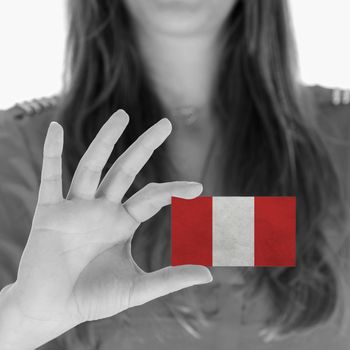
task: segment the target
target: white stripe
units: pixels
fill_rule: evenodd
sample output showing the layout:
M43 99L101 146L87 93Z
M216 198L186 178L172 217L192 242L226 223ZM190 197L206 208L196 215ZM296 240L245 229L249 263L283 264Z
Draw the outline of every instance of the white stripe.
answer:
M254 266L254 197L213 197L213 232L213 266Z

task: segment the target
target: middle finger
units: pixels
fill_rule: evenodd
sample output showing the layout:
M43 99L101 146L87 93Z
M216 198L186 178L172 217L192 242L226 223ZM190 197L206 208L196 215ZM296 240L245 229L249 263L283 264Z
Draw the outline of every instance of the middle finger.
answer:
M124 130L129 120L128 115L122 110L117 110L102 127L90 145L80 161L73 177L67 198L68 199L74 198L89 199L94 198L100 179L102 171L113 149L115 144Z
M161 145L169 135L171 131L171 124L169 120L164 118L158 122L142 134L115 162L102 181L97 191L97 196L104 196L110 200L117 202L121 201L125 193L131 185L138 173L149 159L153 153L155 149Z

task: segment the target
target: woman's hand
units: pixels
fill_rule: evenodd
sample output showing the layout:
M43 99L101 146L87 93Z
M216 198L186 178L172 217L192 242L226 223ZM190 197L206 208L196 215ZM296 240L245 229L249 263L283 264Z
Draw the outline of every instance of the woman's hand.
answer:
M16 282L8 287L0 297L7 296L10 305L16 308L15 318L22 317L21 326L31 325L31 336L37 333L35 346L39 346L82 322L109 317L129 308L192 285L210 282L212 278L208 268L193 265L164 268L153 273L146 273L137 266L131 255L131 242L134 232L141 223L154 215L164 206L170 204L171 196L194 198L202 192L202 186L197 183L185 182L155 183L147 185L122 204L121 200L137 174L151 156L154 150L162 144L171 131L171 123L166 119L162 119L139 137L113 165L100 184L101 173L118 139L127 125L129 119L125 111L117 111L103 126L80 161L75 173L66 200L62 195L61 157L63 145L63 128L57 123L51 123L45 140L41 182L38 201L28 241L22 256ZM16 337L22 337L18 329Z

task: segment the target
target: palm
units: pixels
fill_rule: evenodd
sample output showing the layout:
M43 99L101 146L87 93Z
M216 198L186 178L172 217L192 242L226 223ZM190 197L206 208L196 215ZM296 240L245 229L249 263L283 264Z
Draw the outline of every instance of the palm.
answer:
M78 278L73 291L73 300L78 312L87 320L96 319L113 315L131 306L134 282L139 273L127 250L128 243L126 244L116 245L103 252L91 262L87 265Z
M37 208L33 222L32 232L21 261L19 273L23 280L30 275L30 283L44 295L52 295L64 307L68 301L70 305L69 316L84 319L95 319L114 314L128 307L130 292L135 276L144 272L133 262L130 250L130 243L132 235L139 224L127 212L122 206L103 199L97 199L93 201L79 200L63 201L53 206ZM40 287L42 278L49 279L55 275L53 283L44 288ZM44 246L50 246L50 262L46 261L47 257L47 249L40 249ZM28 271L27 265L33 267L33 255L36 259L36 266ZM40 267L44 264L48 268L44 270ZM48 300L49 306L53 300ZM50 307L45 308L50 313Z
M79 243L80 250L71 250L66 253L71 266L76 265L78 273L72 289L72 308L85 320L93 320L113 315L131 306L134 282L139 275L144 273L135 263L131 254L131 237L138 225L122 206L103 200L96 200L92 207L89 202L80 202L78 206L71 210L73 221L82 222L82 226L77 229L84 241ZM90 219L84 221L76 219L82 214ZM73 222L65 224L72 228ZM128 225L120 225L121 222ZM84 266L82 269L78 267Z
M169 293L196 284L210 282L211 276L207 269L199 266L168 267L151 273L146 273L137 266L131 255L131 240L136 229L141 223L154 215L164 206L170 203L171 197L193 198L201 192L202 187L198 183L174 182L147 185L122 204L122 199L137 174L157 147L163 142L170 132L169 122L161 121L141 135L115 163L100 183L101 172L113 149L114 144L128 123L125 113L117 112L101 129L81 160L75 173L66 199L62 198L61 157L63 145L63 133L58 124L51 124L45 143L42 176L37 207L35 213L31 232L21 260L16 286L28 316L58 324L60 333L81 322L103 318Z

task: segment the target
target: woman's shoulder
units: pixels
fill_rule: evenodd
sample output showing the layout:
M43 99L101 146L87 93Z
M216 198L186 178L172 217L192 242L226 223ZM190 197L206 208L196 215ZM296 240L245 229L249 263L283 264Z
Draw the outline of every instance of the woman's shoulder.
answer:
M323 140L327 150L332 160L339 177L340 183L346 199L350 202L350 116L350 90L335 88L328 88L317 85L313 86L305 87L305 95L312 100L313 112L317 128Z
M315 99L321 107L328 107L337 108L337 107L341 109L348 108L350 109L350 89L340 88L332 88L324 86L318 85L313 85L309 86L305 86L305 89L308 89L313 95Z
M35 151L38 149L41 155L42 146L45 138L46 132L50 122L56 119L56 112L59 99L56 95L52 97L48 98L35 99L18 103L6 110L0 110L0 147L10 153L22 151L25 153Z
M2 165L0 173L2 179L12 180L13 172L21 170L21 174L33 174L32 178L38 178L41 170L42 150L48 126L51 121L56 119L56 114L58 97L37 99L20 103L6 110L0 111L0 161Z
M10 128L8 129L25 128L29 131L41 126L44 127L50 123L50 121L54 120L56 113L55 113L57 105L59 101L59 96L52 96L50 97L45 97L38 99L34 99L17 103L13 106L6 110L0 110L0 128ZM34 126L35 128L31 127Z
M331 88L318 85L304 87L305 94L311 98L316 109L316 116L317 122L321 128L322 132L331 137L335 137L336 139L345 141L350 140L350 89Z

